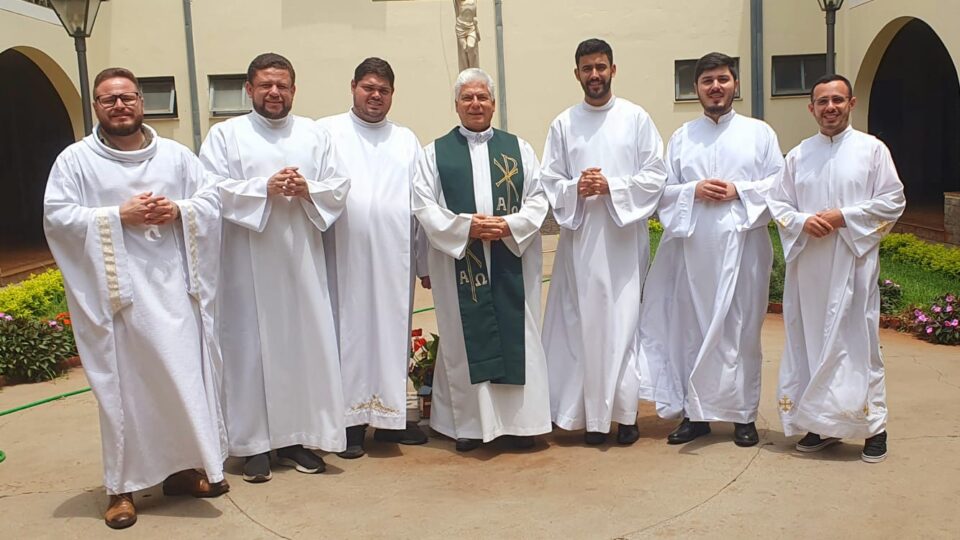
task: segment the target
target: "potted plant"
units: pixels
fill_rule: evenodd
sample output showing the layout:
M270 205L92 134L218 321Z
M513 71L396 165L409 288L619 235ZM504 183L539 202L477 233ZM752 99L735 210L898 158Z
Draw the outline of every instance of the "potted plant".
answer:
M437 334L430 334L430 339L423 338L423 329L414 329L411 335L410 363L408 373L419 397L421 413L421 418L429 418L430 414L431 394L435 364L439 343L439 338Z

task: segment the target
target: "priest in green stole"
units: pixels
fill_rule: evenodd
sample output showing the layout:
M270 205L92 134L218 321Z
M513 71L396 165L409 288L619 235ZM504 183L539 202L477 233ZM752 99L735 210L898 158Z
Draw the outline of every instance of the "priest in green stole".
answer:
M534 445L533 436L551 431L546 363L540 336L542 255L539 229L549 208L539 181L539 164L531 145L515 136L490 127L495 108L493 81L483 70L471 68L460 73L455 88L455 105L462 124L426 147L414 181L413 210L430 240L429 265L441 343L434 377L431 428L456 440L458 451L469 451L502 435L512 436L515 447L528 448Z

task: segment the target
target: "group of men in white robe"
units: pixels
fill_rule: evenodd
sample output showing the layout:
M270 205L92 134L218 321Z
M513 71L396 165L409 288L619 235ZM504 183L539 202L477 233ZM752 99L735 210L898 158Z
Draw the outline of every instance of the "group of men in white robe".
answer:
M705 115L679 128L665 151L652 119L640 106L613 95L614 55L608 43L593 38L578 45L575 72L585 100L560 114L550 126L541 164L527 141L493 127L495 85L487 73L471 67L460 74L453 92L460 125L422 149L411 131L388 121L395 77L388 63L373 57L358 65L351 83L353 105L347 113L316 121L290 114L296 89L293 65L277 54L259 55L249 66L246 89L255 111L213 126L197 157L143 125L143 100L135 76L121 67L103 71L95 81L96 130L63 152L53 167L44 200L47 238L63 274L83 365L100 405L108 526L124 529L137 521L132 492L160 482L166 495L218 496L229 489L221 466L227 455L244 457L243 479L255 483L271 480L271 459L307 474L325 470L316 448L350 459L364 455L365 427L374 426L374 440L415 445L428 441L417 425L406 422L406 369L414 278L433 291L440 334L430 425L466 452L504 435L522 449L553 428L584 430L586 444L603 444L615 421L620 445L638 441L638 398L654 401L661 417L683 419L667 442L680 445L710 432L709 422L733 422L736 445L755 446L760 383L760 333L773 254L766 226L772 216L780 228L787 263L784 302L787 337L778 396L786 436L805 433L796 449L812 453L844 438L866 438L862 459L875 463L886 456L886 406L878 334L878 242L904 210L903 189L886 146L848 125L856 99L843 76L825 77L812 88L810 109L821 131L782 158L775 132L763 122L738 115L731 108L739 83L734 59L714 52L697 62L695 85ZM551 207L561 230L541 333L541 225ZM662 241L649 273L648 219L656 213L664 226Z

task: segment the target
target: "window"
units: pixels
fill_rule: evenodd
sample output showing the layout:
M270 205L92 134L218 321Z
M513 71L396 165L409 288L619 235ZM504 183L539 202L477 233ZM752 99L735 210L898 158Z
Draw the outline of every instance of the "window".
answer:
M772 57L772 96L780 96L805 95L809 93L814 83L826 73L826 54L809 54L807 55L798 55L776 56Z
M675 101L692 101L697 100L695 73L695 69L698 59L675 60ZM734 58L735 66L739 75L739 58ZM740 98L740 91L738 86L735 96L735 100Z
M148 118L176 118L178 114L177 107L176 93L174 77L145 77L139 78L143 98L144 116Z
M209 84L210 111L213 116L230 116L244 114L252 110L252 104L245 90L246 75L209 75Z

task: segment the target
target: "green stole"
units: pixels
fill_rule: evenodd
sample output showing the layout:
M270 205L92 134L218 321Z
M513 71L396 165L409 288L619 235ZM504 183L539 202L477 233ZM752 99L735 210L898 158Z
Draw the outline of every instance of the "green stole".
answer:
M487 277L483 241L470 238L468 242L464 258L455 261L460 313L471 383L476 384L487 381L499 384L525 385L525 299L521 258L514 255L501 240L490 242L491 260ZM448 209L457 214L476 214L473 171L467 139L455 128L446 135L435 141L436 161L443 195ZM487 143L490 162L494 215L501 216L517 212L521 205L524 177L521 155L517 136L495 129L493 136Z

